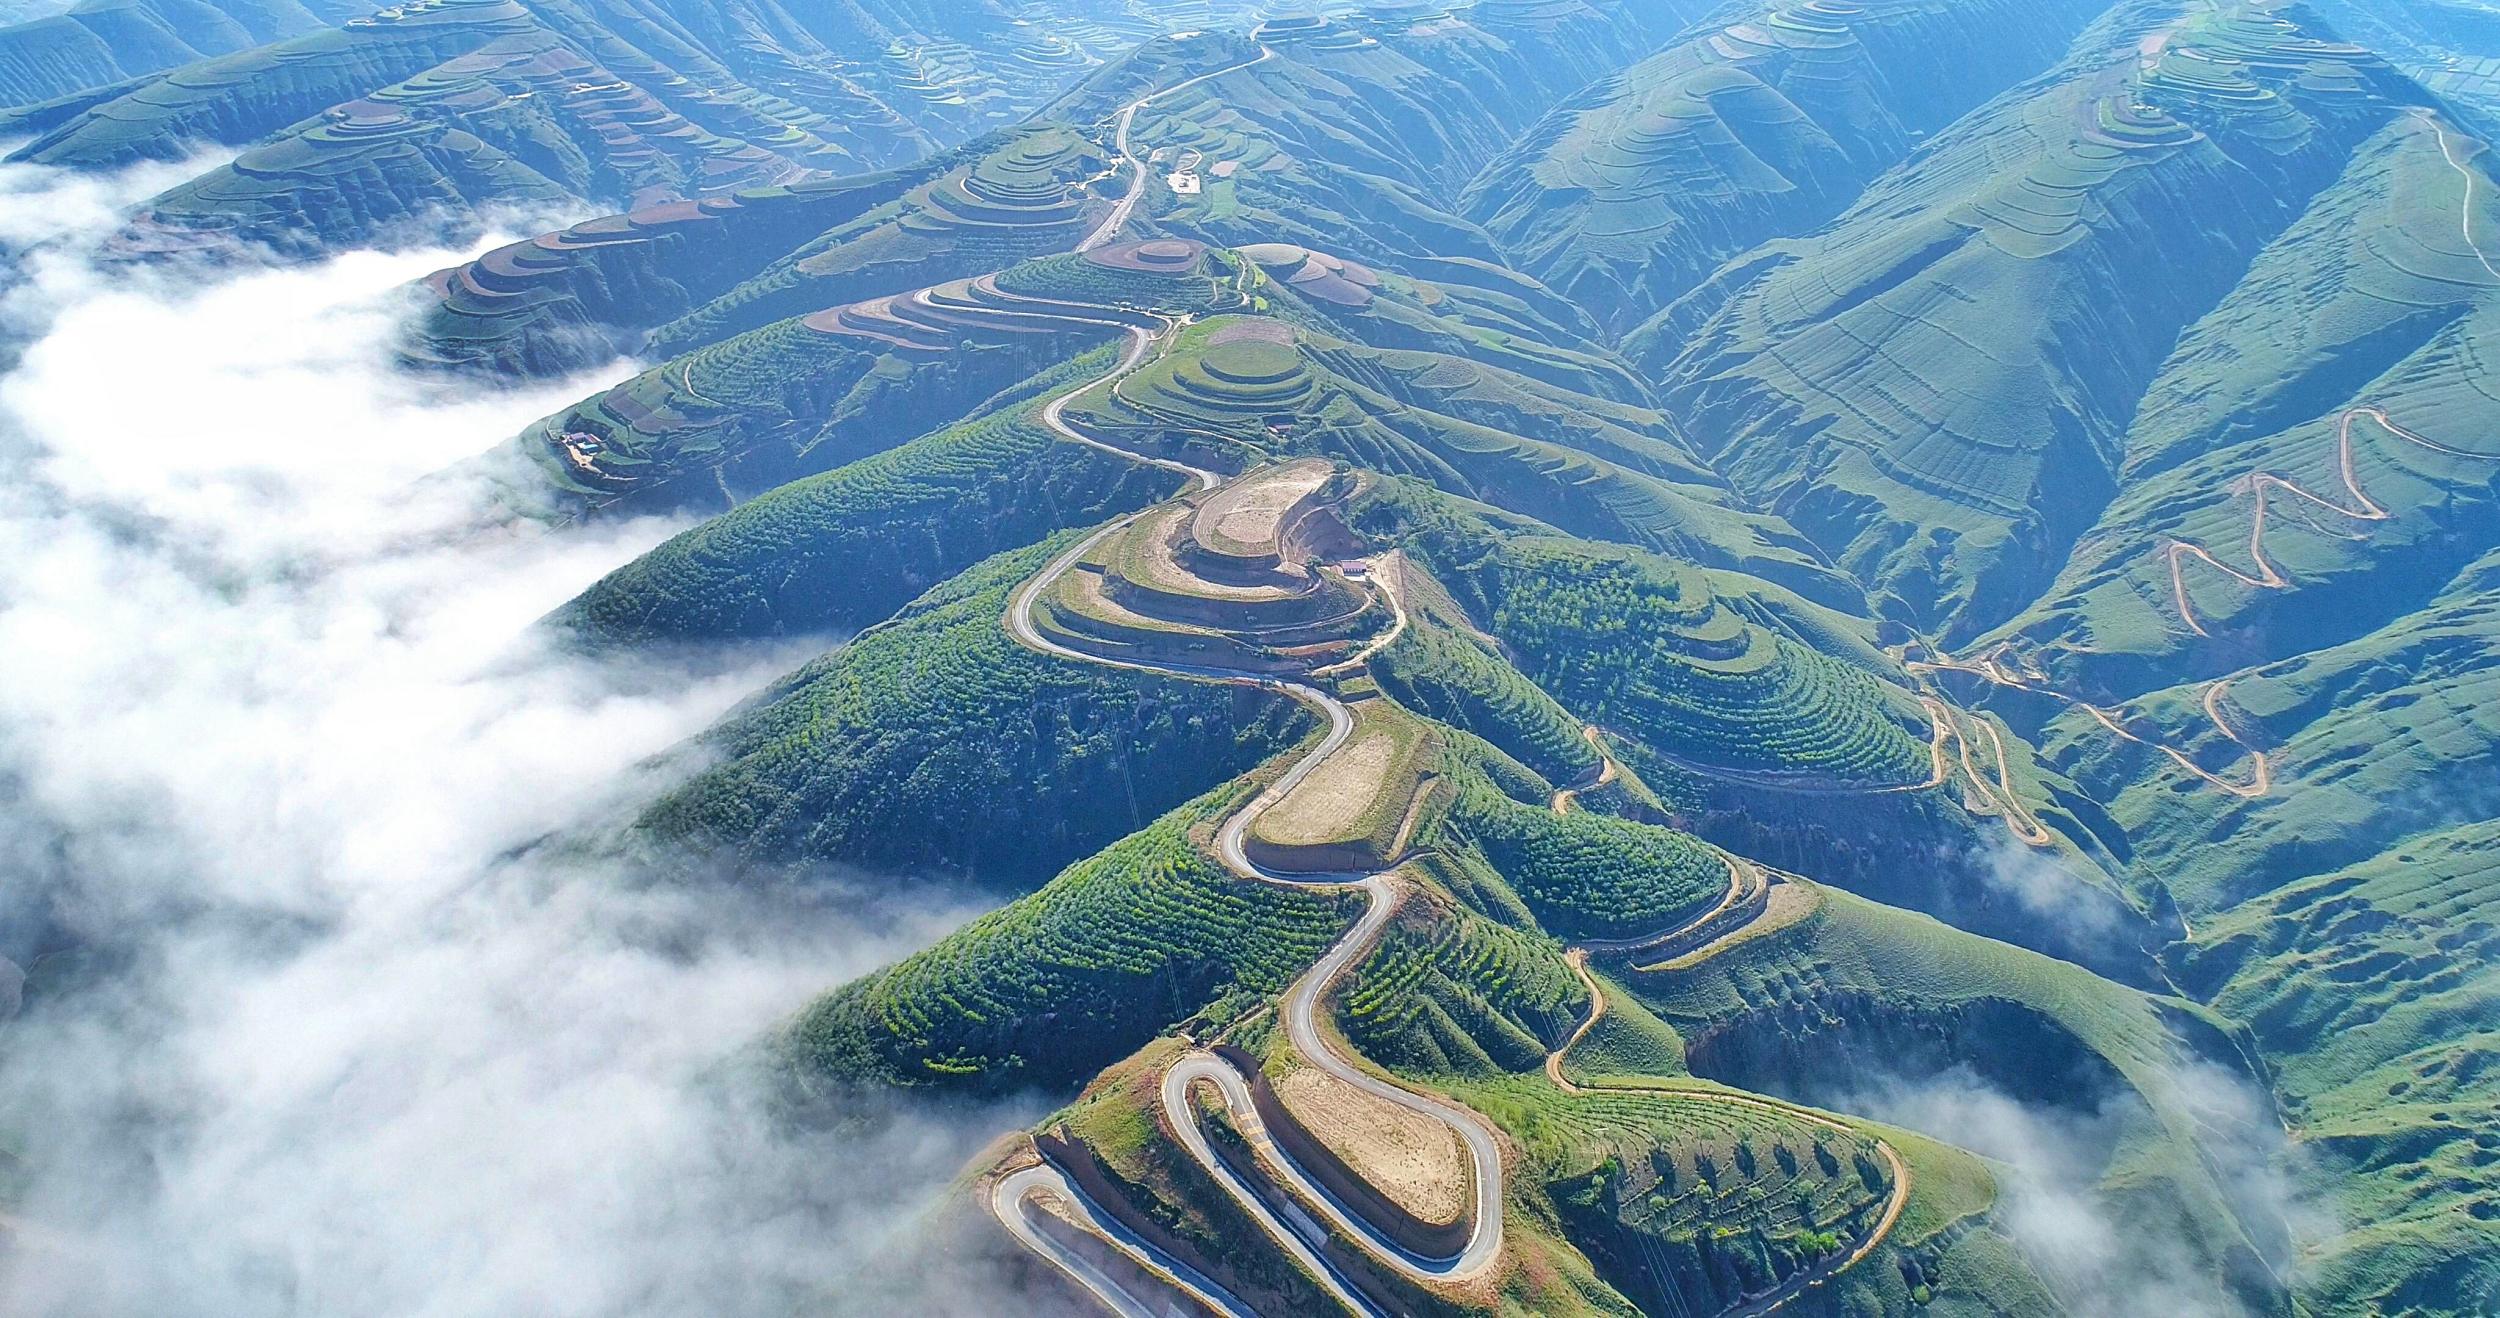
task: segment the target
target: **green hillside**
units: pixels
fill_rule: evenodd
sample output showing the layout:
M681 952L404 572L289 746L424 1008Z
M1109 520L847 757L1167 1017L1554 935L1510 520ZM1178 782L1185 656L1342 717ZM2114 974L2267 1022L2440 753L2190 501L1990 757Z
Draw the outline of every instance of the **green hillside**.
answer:
M1776 3L1749 13L1738 7L1692 29L1667 49L1594 84L1557 109L1470 183L1462 209L1497 239L1504 253L1617 331L1628 331L1708 280L1721 264L1768 240L1806 233L1845 208L1876 172L1900 161L1914 144L2001 90L2052 63L2095 12L2090 3L1931 2L1870 6Z
M1097 669L1038 656L1011 642L998 625L1007 593L1068 539L1060 537L987 560L928 593L882 624L781 680L706 738L718 762L652 805L639 826L659 839L683 839L763 862L826 861L879 870L938 868L1008 887L1029 886L1282 748L1298 723L1276 700L1236 696L1222 688Z

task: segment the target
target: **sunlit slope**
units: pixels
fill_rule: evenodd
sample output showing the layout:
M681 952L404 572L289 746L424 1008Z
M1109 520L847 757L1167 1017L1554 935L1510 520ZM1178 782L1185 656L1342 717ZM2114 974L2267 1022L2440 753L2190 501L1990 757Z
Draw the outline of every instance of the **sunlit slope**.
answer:
M1501 1272L1503 1302L1532 1311L1575 1308L1565 1279L1588 1269L1581 1304L1635 1304L1641 1312L1718 1311L1799 1275L1839 1242L1858 1239L1880 1218L1895 1184L1869 1125L1814 1122L1792 1110L1692 1093L1677 1066L1584 1089L1560 1089L1544 1068L1594 1004L1586 988L1552 947L1438 899L1419 895L1351 978L1339 1001L1337 1025L1370 1056L1483 1112L1518 1146L1528 1171L1514 1179L1512 1264ZM1912 1271L1892 1261L1934 1240L1934 1228L1984 1210L1992 1193L1986 1173L1964 1154L1923 1144L1910 1150L1917 1175L1899 1237L1905 1250L1849 1279L1851 1293L1906 1304ZM1267 1076L1287 1093L1297 1080L1298 1058L1255 1024L1245 1045L1262 1053ZM1609 1012L1638 1010L1610 1001Z
M20 154L44 163L86 168L138 158L175 158L200 144L242 144L334 107L345 106L463 56L485 55L454 63L427 82L466 81L470 95L432 106L432 116L457 122L472 111L493 117L506 110L505 97L580 99L583 113L607 101L612 129L647 127L662 107L718 133L805 142L811 125L824 126L825 157L875 165L906 157L928 143L839 79L820 77L808 88L782 80L792 56L776 49L707 48L678 29L631 6L604 3L527 5L506 0L438 0L177 69L135 84L48 131ZM532 69L494 41L519 36L562 42L573 68ZM888 127L853 135L826 122L829 115ZM766 23L771 0L746 0L738 6L751 22ZM478 74L498 72L509 82L487 91ZM706 78L709 93L672 79ZM410 99L406 88L379 99ZM655 147L675 144L658 132Z
M1171 478L1053 439L1031 418L1029 402L943 429L815 476L792 481L680 534L599 581L563 609L558 621L582 640L600 645L643 644L677 645L726 639L848 631L879 621L920 592L988 555L1035 541L1067 526L1088 525L1171 493Z
M851 172L863 164L823 116L788 112L778 121L724 98L699 104L664 83L657 95L594 61L558 32L532 26L320 114L150 202L133 242L170 248L246 244L307 256L329 246L392 240L427 225L465 218L479 226L511 210L540 213L637 204L773 183L818 171Z
M76 168L110 167L144 159L177 159L201 145L245 143L373 89L399 82L499 38L537 27L528 10L510 0L455 0L394 19L369 21L352 28L325 28L190 64L111 89L110 95L60 120L37 114L31 124L40 134L12 154L17 159Z
M1710 277L1720 264L1765 240L1807 232L1845 208L1872 176L1979 102L2054 62L2101 6L2091 0L2027 3L2004 0L1930 0L1865 6L1784 0L1694 29L1666 50L1573 96L1472 181L1461 209L1490 232L1510 258L1583 305L1614 331L1628 330Z
M717 763L651 807L641 825L655 836L719 848L761 863L830 862L882 872L939 870L1011 888L1029 886L1282 748L1299 726L1285 702L1209 685L1100 669L1043 657L1012 642L999 624L1008 593L1065 543L1056 539L984 561L919 598L887 622L778 682L705 738Z
M2249 1021L2278 1065L2298 1133L2332 1172L2351 1175L2361 1209L2322 1245L2332 1263L2312 1283L2328 1309L2374 1300L2436 1312L2472 1312L2489 1293L2494 1261L2480 1224L2499 1211L2482 1168L2499 1136L2469 1115L2489 1108L2481 1082L2493 1015L2482 939L2492 905L2480 877L2488 842L2479 832L2500 800L2500 698L2492 676L2500 670L2499 561L2487 551L2422 609L2350 641L2232 675L2219 701L2203 683L2155 692L2131 707L2205 765L2242 780L2254 770L2250 747L2265 754L2269 792L2249 799L2194 786L2145 747L2117 740L2078 714L2053 723L2044 746L2106 800L2135 843L2138 870L2166 878L2195 926L2188 981ZM2242 745L2212 720L2215 707Z
M1243 298L1242 281L1263 270L1247 255L1163 242L1029 262L992 275L788 320L672 359L535 425L515 442L546 483L514 498L563 512L696 507L755 498L735 515L691 531L599 584L577 613L595 634L656 640L811 631L874 621L815 565L880 563L921 589L940 563L955 567L1055 527L1082 523L1162 482L1117 472L1099 452L1051 439L1033 419L1043 397L1107 368L1114 328L1034 315L1055 301L1113 299L1177 314ZM1481 356L1379 348L1264 319L1224 318L1172 338L1164 359L1077 399L1070 414L1140 447L1246 465L1259 454L1317 453L1413 473L1456 490L1540 508L1637 543L1687 545L1713 562L1755 562L1845 596L1847 585L1814 567L1790 535L1711 506L1722 496L1657 413L1486 365L1515 362L1596 387L1622 381L1603 358L1546 348L1519 331L1540 328L1523 306L1504 313L1514 331L1489 342L1447 308L1477 306L1400 278L1364 308L1310 301L1269 280L1257 296L1298 320ZM947 429L957 409L995 408L973 424ZM1151 248L1169 267L1144 268L1132 257Z
M1325 946L1351 914L1350 903L1332 895L1293 893L1241 883L1197 851L1189 831L1236 794L1228 792L1183 807L1063 873L1036 893L969 924L935 947L831 994L796 1021L789 1050L805 1083L842 1088L872 1084L932 1087L999 1095L1031 1087L1066 1088L1114 1061L1146 1038L1227 997L1277 991Z
M1724 488L1692 457L1669 422L1653 410L1573 393L1470 359L1349 343L1266 318L1230 317L1190 327L1164 356L1124 382L1080 396L1074 409L1093 422L1183 452L1223 452L1226 444L1249 444L1274 453L1336 456L1372 471L1418 478L1455 493L1530 514L1581 535L1673 550L1712 564L1748 568L1826 597L1854 594L1778 520L1734 507Z
M2349 39L2373 49L2452 107L2479 136L2500 131L2500 61L2489 52L2500 50L2500 20L2483 0L2422 0L2400 5L2375 4L2365 0L2311 0L2319 14Z
M2265 1113L2216 1103L2215 1087L2251 1083L2244 1048L2218 1016L2184 1001L2127 990L2066 963L1964 934L1922 917L1823 888L1811 914L1688 966L1627 974L1619 981L1682 1041L1682 1064L1699 1076L1838 1107L1910 1105L1921 1086L1962 1071L2047 1113L2065 1113L2091 1134L2071 1151L2094 1211L2177 1244L2185 1255L2176 1300L2214 1305L2228 1312L2289 1313L2288 1297L2275 1275L2289 1263L2290 1237L2283 1204L2242 1183L2233 1148L2263 1145ZM2050 1269L2041 1274L2065 1305L2124 1291L2126 1280ZM1989 1149L2018 1160L2024 1149Z
M356 15L355 5L328 2L303 5L284 0L85 0L53 15L0 28L0 106L30 105L121 82L190 62L305 33Z
M1399 541L1446 595L1459 635L1424 632L1413 651L1385 655L1381 680L1550 776L1575 765L1546 704L1601 727L1624 763L1695 832L1745 854L1758 855L2134 981L2148 980L2157 924L2117 878L2098 809L2013 733L1912 693L1909 675L1870 645L1848 616L1739 573L1706 571L1658 554L1567 539L1547 527L1505 522L1405 487L1385 487L1356 525ZM1499 649L1499 658L1472 653L1466 632ZM2064 908L2072 920L2040 920L2047 907Z
M516 492L515 501L564 513L724 506L897 445L990 406L1033 405L1049 384L1082 380L1076 361L1121 335L1117 324L1034 315L1032 303L1002 290L1002 274L826 308L686 352L532 426L514 442L548 489ZM1218 286L1206 255L1184 244L1169 269L1116 271L1079 256L1074 266L1147 300L1183 307L1207 305Z
M779 319L948 280L988 274L1024 257L1067 251L1108 211L1116 188L1095 121L1041 117L890 171L735 191L608 215L508 247L429 279L437 299L410 340L408 356L429 365L548 374L574 369L647 347L658 330L666 351L682 352ZM1121 89L1100 94L1133 97L1155 86L1129 87L1150 74L1178 80L1243 59L1234 40L1203 36L1156 42L1094 76ZM1109 113L1088 100L1081 114Z
M1617 402L1646 402L1648 388L1621 360L1591 337L1575 312L1531 280L1494 267L1434 259L1409 260L1394 269L1381 269L1328 252L1282 243L1261 243L1238 249L1260 272L1253 308L1344 338L1383 348L1419 350L1472 358L1585 395Z
M1740 488L1769 501L1886 599L1889 614L1953 640L1986 629L2031 598L2113 493L2125 429L2179 333L2225 297L2257 253L2345 170L2351 152L2404 114L2403 91L2368 54L2298 26L2299 9L2272 11L2230 0L2195 0L2183 16L2167 5L2125 4L2085 35L2066 64L1965 118L1884 178L1825 232L1756 251L1633 338L1634 356L1659 370L1669 404L1693 432L1724 440L1718 463Z
M982 5L901 25L882 3L784 7L775 0L733 0L671 15L621 0L435 0L317 18L291 5L252 11L249 31L203 3L182 7L156 0L163 14L132 3L28 26L55 34L112 19L139 73L8 114L13 136L33 136L16 158L88 171L183 157L207 147L245 147L240 159L168 192L139 215L123 246L136 255L204 249L223 255L266 249L297 257L350 245L412 242L451 222L473 233L510 214L601 213L900 165L986 131L1015 125L1045 99L1150 32L1150 26L1078 22L1050 31ZM196 26L200 58L180 54L167 24ZM0 78L7 74L7 33L0 30ZM102 69L57 74L82 85Z
M2259 258L2240 287L2189 331L2153 385L2127 438L2120 493L2085 536L2049 593L1993 637L2040 661L2061 685L2106 699L2351 640L2423 605L2500 532L2491 492L2500 463L2500 392L2490 363L2500 335L2500 207L2495 207L2486 147L2427 112L2397 119L2364 146L2345 176Z
M603 217L491 253L430 281L440 298L410 345L411 356L440 365L551 372L648 345L651 332L665 326L659 351L684 352L793 316L996 270L1017 260L1074 246L1090 213L1085 183L1102 171L1096 148L1066 128L1039 124L887 173L745 191Z
M1065 251L1082 239L1097 209L1089 204L1108 164L1099 148L1073 129L1039 124L987 141L893 203L816 236L686 317L661 329L656 339L663 348L691 347L764 320L871 293L896 291L942 278L1000 269L1021 259Z
M2491 190L2480 143L2427 113L2390 123L2221 306L2192 330L2157 382L2129 439L2124 492L2085 539L2056 589L1998 636L2052 687L2113 703L2138 744L2080 712L2058 714L2042 744L2109 806L2136 846L2138 872L2170 885L2196 930L2182 981L2254 1027L2326 1194L2342 1196L2346 1227L2322 1242L2307 1294L2321 1308L2470 1312L2491 1297L2495 1264L2482 1223L2497 1211L2479 1173L2500 1137L2477 1121L2493 1006L2475 971L2491 900L2477 880L2487 841L2476 831L2500 797L2492 707L2494 402L2487 346L2498 279L2484 265ZM2193 777L2153 747L2178 749L2213 779Z

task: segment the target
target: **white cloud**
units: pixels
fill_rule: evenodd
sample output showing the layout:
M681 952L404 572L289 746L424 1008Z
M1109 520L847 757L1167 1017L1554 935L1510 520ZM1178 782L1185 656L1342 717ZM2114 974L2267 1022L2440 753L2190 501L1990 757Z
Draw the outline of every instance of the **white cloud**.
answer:
M540 860L530 844L635 799L652 763L789 660L771 655L704 679L587 666L529 645L530 621L672 529L643 521L554 536L483 523L481 490L437 474L593 386L587 379L509 392L398 377L386 365L406 281L461 254L425 250L215 276L97 270L60 238L100 232L111 206L162 181L71 182L0 169L0 244L56 243L24 257L3 309L26 345L0 396L0 864L16 867L11 953L42 939L109 956L91 988L42 999L0 1037L0 1121L25 1157L27 1242L0 1271L0 1311L72 1314L779 1312L902 1230L916 1195L957 1167L985 1126L919 1122L872 1138L781 1135L720 1064L816 992L932 938L962 912L898 907L866 919L810 894L644 883Z
M2067 1310L2086 1318L2130 1318L2153 1314L2190 1318L2234 1318L2251 1310L2218 1279L2218 1265L2154 1221L2131 1220L2108 1179L2139 1180L2146 1141L2160 1138L2154 1113L2134 1090L2120 1087L2102 1095L2074 1094L2066 1105L2018 1101L1964 1066L1929 1075L1866 1077L1827 1104L1920 1131L1999 1162L2002 1173L1992 1223L2012 1238ZM2295 1154L2275 1122L2271 1104L2247 1080L2207 1061L2183 1059L2152 1074L2160 1099L2189 1128L2151 1157L2166 1159L2192 1149L2238 1222L2272 1252L2283 1250L2282 1230L2293 1240L2314 1239L2333 1225L2323 1206L2297 1192L2285 1170ZM2197 1169L2181 1169L2192 1184Z

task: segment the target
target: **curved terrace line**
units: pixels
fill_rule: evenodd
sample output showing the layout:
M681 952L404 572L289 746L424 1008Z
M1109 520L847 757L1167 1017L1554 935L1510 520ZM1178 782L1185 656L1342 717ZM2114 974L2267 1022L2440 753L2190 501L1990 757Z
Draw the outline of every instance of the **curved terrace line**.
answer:
M1262 868L1248 856L1244 839L1258 816L1291 793L1351 737L1354 715L1339 698L1305 682L1217 666L1099 656L1064 646L1039 630L1032 610L1051 585L1102 541L1132 525L1143 512L1114 520L1063 551L1013 593L1003 623L1013 638L1035 650L1069 660L1189 679L1254 686L1289 696L1321 712L1329 724L1325 736L1219 828L1214 849L1226 867L1245 879L1304 889L1360 890L1368 899L1362 915L1287 992L1278 1008L1290 1042L1311 1064L1338 1081L1440 1123L1452 1130L1469 1152L1474 1222L1465 1245L1454 1255L1434 1257L1411 1250L1334 1195L1280 1147L1261 1140L1279 1178L1335 1230L1382 1264L1419 1282L1449 1282L1477 1277L1498 1260L1503 1240L1504 1191L1498 1135L1481 1116L1453 1103L1405 1088L1374 1074L1340 1050L1318 1023L1319 1006L1332 986L1374 947L1396 910L1399 892L1392 868L1375 873L1289 873ZM1197 1050L1167 1069L1160 1088L1160 1106L1183 1148L1229 1193L1275 1243L1304 1265L1332 1296L1359 1314L1384 1313L1326 1254L1327 1229L1307 1213L1290 1222L1209 1142L1191 1097L1193 1087L1210 1083L1240 1129L1262 1132L1247 1079L1228 1060ZM1131 350L1108 373L1054 396L1042 409L1043 421L1057 436L1132 460L1187 472L1202 491L1223 482L1212 470L1142 454L1076 428L1065 416L1068 402L1140 366L1162 336L1131 325ZM1029 1179L992 1200L994 1211L1013 1217L1042 1181ZM1091 1221L1110 1217L1063 1179L1047 1188L1070 1198ZM1731 893L1697 922L1722 916L1741 893L1741 870L1731 857ZM1677 1099L1787 1110L1777 1105L1710 1093ZM1156 1275L1183 1275L1179 1266L1140 1240ZM1063 1268L1117 1311L1125 1296L1103 1296L1084 1271ZM1392 633L1405 623L1405 609L1382 583L1395 617ZM1869 1243L1839 1267L1861 1258L1890 1229L1888 1220ZM1641 942L1654 945L1691 927L1690 923ZM1739 1312L1764 1312L1758 1296Z

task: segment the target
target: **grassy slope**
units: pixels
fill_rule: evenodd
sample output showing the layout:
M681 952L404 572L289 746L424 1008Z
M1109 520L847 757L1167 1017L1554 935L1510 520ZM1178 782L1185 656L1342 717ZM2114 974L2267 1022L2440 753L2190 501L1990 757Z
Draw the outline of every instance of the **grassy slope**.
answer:
M721 761L650 808L643 826L764 857L829 860L884 869L942 865L1017 886L1035 882L1272 753L1304 719L1275 697L1049 659L1010 641L1000 624L1010 592L1074 537L1072 533L992 558L934 589L894 618L779 682L708 736Z
M911 598L981 559L1060 530L1144 505L1170 492L1170 478L1090 449L1058 442L1037 423L1029 400L817 475L787 483L681 534L604 578L565 607L557 621L600 644L643 644L855 629L885 617ZM1018 389L1028 400L1107 364L1106 352L1080 356Z
M2461 233L2469 177L2450 167L2441 147L2454 129L2408 116L2373 137L2346 172L2257 262L2233 294L2189 331L2153 386L2128 442L2121 491L2046 595L1996 636L2035 650L2061 684L2119 696L2355 637L2423 604L2500 526L2490 487L2500 461L2489 420L2500 401L2485 361L2500 330L2500 282L2482 269ZM2278 488L2270 491L2265 554L2299 584L2292 590L2252 590L2193 559L2183 569L2200 636L2183 624L2163 547L2169 540L2204 546L2241 573L2259 574L2247 550L2254 503L2245 479L2265 471L2346 508L2364 508L2342 479L2338 420L2351 408L2368 406L2438 444L2496 455L2489 463L2432 452L2364 419L2353 426L2354 475L2365 497L2390 515L2378 522L2337 515ZM2500 212L2480 160L2471 161L2479 240L2500 249Z
M1514 261L1582 304L1616 332L1629 330L1707 279L1721 264L1763 241L1805 232L1842 210L1873 173L1905 156L1913 144L1996 92L2051 63L2099 7L2093 0L1926 2L1860 10L1805 28L1782 24L1777 6L1750 14L1733 9L1662 51L1574 96L1469 184L1463 211L1493 233Z
M2250 802L2183 787L2178 776L2066 719L2052 729L2051 753L2069 755L2137 841L2139 869L2167 877L2198 934L2185 956L2192 983L2256 1027L2301 1135L2341 1177L2321 1182L2343 1197L2344 1233L2327 1240L2313 1291L2328 1309L2378 1299L2435 1312L2472 1312L2490 1297L2499 1266L2483 1225L2500 1207L2484 1168L2500 1134L2460 1114L2489 1109L2484 1074L2492 1015L2485 934L2494 897L2480 880L2489 842L2480 832L2500 799L2500 689L2499 555L2484 555L2424 609L2358 639L2263 667L2232 681L2230 711L2273 754L2275 792ZM2140 704L2166 727L2198 729L2198 685L2156 692ZM2238 753L2207 731L2186 742L2214 764ZM2404 1101L2418 1087L2428 1105Z
M2500 944L2487 914L2500 899L2500 825L2484 821L2429 831L2364 861L2283 886L2202 925L2184 977L2226 1013L2246 1021L2270 1056L2291 1117L2314 1156L2314 1187L2332 1200L2348 1231L2327 1241L2306 1269L2308 1295L2320 1312L2469 1313L2500 1300L2500 1252L2490 1225L2500 1214L2491 1168L2500 1164L2500 982L2490 972Z
M1930 919L1825 889L1823 905L1798 926L1739 944L1688 969L1630 976L1625 986L1683 1039L1695 1070L1810 1098L1846 1100L1859 1087L1881 1088L1895 1067L1903 1079L1957 1064L2029 1104L2074 1105L2121 1123L2102 1152L2097 1193L2111 1216L2179 1236L2221 1303L2280 1309L2251 1241L2279 1252L2281 1223L2265 1213L2236 1218L2228 1183L2209 1178L2195 1151L2230 1133L2211 1125L2194 1080L2202 1067L2244 1068L2241 1050L2216 1016L2176 998L2150 998L2060 961L1956 931Z
M1028 1087L1066 1089L1229 993L1276 993L1318 955L1352 916L1356 898L1240 882L1199 851L1189 832L1240 801L1240 789L1227 788L1190 803L1069 869L1039 891L967 925L927 951L836 991L806 1011L792 1029L792 1054L814 1079L837 1084L900 1084L996 1094Z
M2325 57L2322 72L2217 64L2300 40L2232 0L2191 0L2183 23L2174 4L2121 4L2082 37L2067 63L1958 122L1877 183L1825 231L1749 254L1631 343L1633 358L1661 369L1667 400L1694 431L1724 436L1723 468L1740 489L1770 502L1882 596L1893 616L1955 640L1986 630L2034 596L2112 492L2120 437L2177 333L2221 299L2251 258L2338 174L2352 148L2399 107L2360 89L2367 72ZM2139 44L2152 33L2169 32L2167 51L2146 70Z

